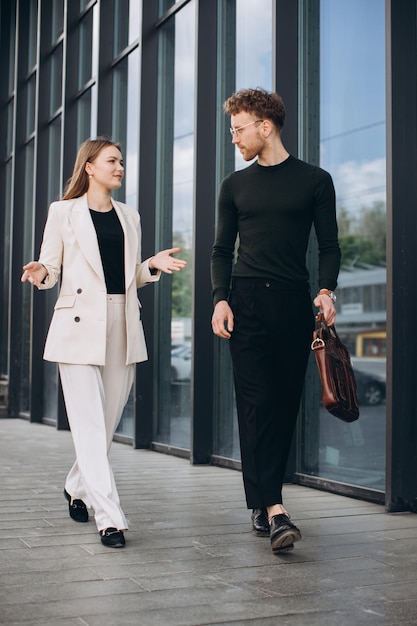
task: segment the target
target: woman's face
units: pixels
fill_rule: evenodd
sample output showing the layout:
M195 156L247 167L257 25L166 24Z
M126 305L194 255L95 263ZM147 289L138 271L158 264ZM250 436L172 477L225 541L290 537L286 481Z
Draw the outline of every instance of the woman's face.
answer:
M118 148L114 146L108 146L103 148L93 162L88 162L85 169L89 177L89 189L93 186L97 186L109 191L120 188L121 187L124 171L122 155Z

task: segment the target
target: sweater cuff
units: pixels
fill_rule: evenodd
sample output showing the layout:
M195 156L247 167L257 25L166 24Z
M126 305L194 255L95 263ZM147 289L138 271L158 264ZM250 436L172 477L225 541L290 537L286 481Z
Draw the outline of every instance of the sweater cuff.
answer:
M220 301L224 300L228 300L229 292L230 291L223 288L217 288L217 289L213 291L213 302L214 306Z

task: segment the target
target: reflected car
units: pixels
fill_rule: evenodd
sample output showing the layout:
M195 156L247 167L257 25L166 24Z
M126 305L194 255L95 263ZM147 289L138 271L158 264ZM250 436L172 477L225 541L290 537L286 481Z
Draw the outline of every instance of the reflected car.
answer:
M357 385L357 396L359 405L377 406L385 400L386 394L386 384L384 380L378 376L367 373L354 368L354 372Z
M386 384L384 379L375 374L367 373L354 367L354 372L357 385L357 394L359 405L377 406L384 402L386 395ZM189 382L191 379L192 352L191 351L191 343L182 343L178 344L173 344L171 348L171 378L172 382Z
M181 344L174 344L171 348L171 380L174 382L183 382L190 381L191 377L191 343L183 343Z

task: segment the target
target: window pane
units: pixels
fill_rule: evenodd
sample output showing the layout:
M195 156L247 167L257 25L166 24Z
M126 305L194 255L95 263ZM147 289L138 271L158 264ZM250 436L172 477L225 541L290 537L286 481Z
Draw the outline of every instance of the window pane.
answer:
M31 332L31 300L33 291L27 283L22 290L21 328L20 331L21 342L20 349L20 360L22 375L19 385L19 404L20 410L24 412L29 411L29 390L30 368ZM22 216L23 232L23 251L22 266L33 256L32 249L33 202L33 183L34 161L34 151L33 142L27 145L25 152L25 163L24 182L25 188L23 214Z
M27 82L26 87L26 136L28 137L34 132L35 126L35 106L36 84L36 74L33 74Z
M60 44L54 51L51 57L50 62L51 69L50 72L50 102L49 113L51 117L62 104L62 61L63 63L62 54L62 44Z
M125 48L139 37L141 20L141 3L136 0L114 0L114 31L113 56L117 57Z
M61 190L60 187L61 147L61 116L59 116L49 125L49 137L48 170L48 204L59 199Z
M9 96L13 93L14 89L14 81L15 59L15 43L16 31L15 10L12 9L10 19L10 33L9 44L8 57L9 61L8 66L8 94Z
M237 0L236 5L236 89L255 87L260 86L268 90L272 89L272 48L273 4L271 0Z
M124 184L121 189L114 192L114 197L135 208L137 204L138 164L138 156L139 134L138 123L139 117L138 113L139 101L139 50L135 49L126 59L118 63L114 71L113 80L112 134L113 139L122 144L125 168ZM121 421L117 429L117 433L126 435L133 436L133 425L135 410L135 391L133 387L123 413Z
M181 257L188 261L187 269L158 284L158 396L156 440L185 448L190 446L190 382L192 368L191 357L192 258L193 218L193 192L194 131L195 17L195 2L191 1L163 27L160 42L160 70L158 138L160 168L157 206L160 206L158 248L177 246L181 248Z
M127 107L127 130L123 144L125 148L125 176L124 180L125 188L125 199L126 203L133 207L137 207L138 173L138 156L139 134L139 95L140 75L139 70L140 66L139 57L140 52L138 47L128 56L128 76Z
M64 10L64 0L51 0L51 10L52 14L51 23L51 43L52 45L63 32Z
M128 76L128 59L124 57L123 61L119 62L113 72L113 91L112 114L112 138L116 141L123 143L127 134L127 108Z
M79 56L78 79L78 88L81 89L92 76L92 52L93 30L93 12L91 9L83 19L80 24L79 33Z
M77 145L80 145L84 140L88 139L91 135L91 88L77 101Z
M337 292L337 331L350 350L357 380L361 415L358 421L350 425L337 421L321 408L317 419L307 406L303 463L305 472L343 482L381 490L385 490L385 422L386 340L385 191L385 117L384 0L353 1L347 5L341 0L321 0L321 8L320 165L332 174L336 190L340 243L342 251L342 265Z
M13 139L13 132L14 110L14 99L8 103L7 108L7 114L6 147L6 155L8 156L12 153Z
M49 125L48 150L48 196L47 203L49 204L53 201L58 200L61 194L60 179L61 153L61 117L59 116ZM58 373L56 363L44 361L43 365L44 369L43 386L43 415L42 417L56 422L57 418L58 396ZM45 301L44 329L48 328L51 320L58 293L58 287L56 286L52 289L45 290L43 297Z
M123 145L125 173L123 187L112 194L115 198L125 202L133 207L137 207L138 165L139 119L139 49L135 49L131 54L122 61L118 63L114 71L113 78L112 138Z
M228 92L223 94L223 99L228 97L236 89L262 86L269 91L272 87L272 15L273 4L271 0L261 0L255 3L251 0L239 0L235 5L235 12L231 11L220 15L220 27L223 31L219 54L219 68L226 68L221 82L230 83L230 63L235 65L235 80ZM216 339L215 402L214 452L217 455L240 460L240 452L231 360L227 342ZM222 136L227 145L221 148L222 153L219 160L223 171L219 172L220 180L232 170L247 167L248 163L243 160L238 150L230 146L229 123L221 109L223 102L219 103L220 115L224 118L219 121L219 127L223 129ZM233 20L233 25L229 24L228 20Z
M8 339L9 315L8 311L10 279L10 264L11 242L10 234L11 226L11 200L12 162L10 159L5 166L5 186L3 199L4 203L5 216L4 221L4 249L2 261L2 271L3 275L1 299L2 303L2 311L0 316L1 322L0 335L1 339L0 348L0 376L6 375L9 371L8 364Z
M29 13L28 36L28 47L27 70L28 73L32 71L36 63L37 39L37 0L31 0L29 7Z
M130 44L136 40L139 36L141 27L142 15L141 11L142 9L142 4L136 0L130 0L129 9L129 34L128 43Z

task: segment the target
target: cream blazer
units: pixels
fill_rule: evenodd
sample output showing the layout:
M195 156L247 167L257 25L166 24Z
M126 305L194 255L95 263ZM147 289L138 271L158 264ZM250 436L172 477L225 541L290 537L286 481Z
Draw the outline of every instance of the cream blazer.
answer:
M78 364L104 365L106 360L106 330L107 296L105 280L96 233L87 203L87 194L79 198L55 202L50 205L42 242L39 260L48 270L48 275L40 289L52 288L57 282L62 269L61 285L45 344L44 359L50 361ZM125 309L127 336L126 364L148 360L140 313L141 304L137 296L137 288L160 279L160 272L154 275L150 273L148 261L141 262L141 236L140 217L137 211L120 202L111 200L121 224L124 234L126 301Z

